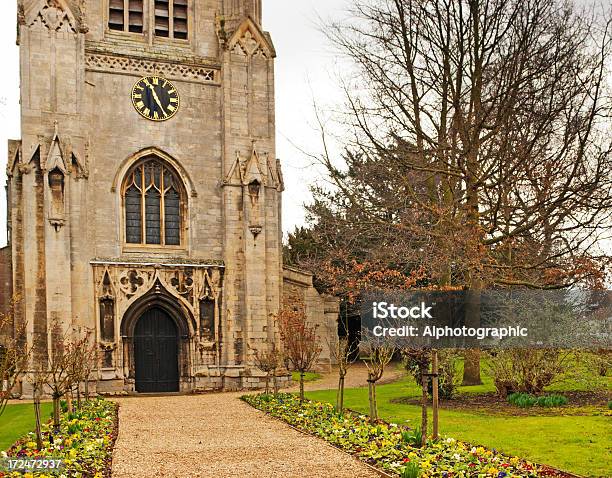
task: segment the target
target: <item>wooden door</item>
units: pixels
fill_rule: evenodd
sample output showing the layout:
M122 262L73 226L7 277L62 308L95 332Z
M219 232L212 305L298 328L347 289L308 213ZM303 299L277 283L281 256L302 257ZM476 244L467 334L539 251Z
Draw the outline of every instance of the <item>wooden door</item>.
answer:
M142 393L179 392L178 349L178 330L173 320L162 309L152 308L143 314L136 324L134 336L135 369L136 379L136 391Z

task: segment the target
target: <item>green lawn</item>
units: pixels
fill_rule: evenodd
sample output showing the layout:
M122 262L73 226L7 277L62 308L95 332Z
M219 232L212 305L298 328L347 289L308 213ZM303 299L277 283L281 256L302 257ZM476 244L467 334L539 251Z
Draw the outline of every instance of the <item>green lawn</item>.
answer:
M35 424L34 408L32 403L8 405L4 413L0 418L0 451L8 449L14 442L27 433L34 430ZM41 412L43 417L47 417L51 415L52 407L52 403L41 403Z
M540 463L585 476L598 477L612 477L612 462L608 459L612 454L612 416L512 416L487 414L481 411L462 411L440 410L440 433L474 444L497 449L507 454L519 456ZM415 426L420 424L420 406L391 402L396 398L419 397L420 391L410 376L397 382L377 387L377 396L381 418L395 423ZM345 406L360 412L368 413L368 397L367 388L347 389L345 396ZM483 385L472 387L460 387L460 393L479 393L495 391L491 380L483 374ZM335 403L336 390L308 392L307 398ZM570 380L549 388L552 390L583 390L581 383ZM598 387L610 387L610 376L596 383ZM598 412L603 414L605 407Z

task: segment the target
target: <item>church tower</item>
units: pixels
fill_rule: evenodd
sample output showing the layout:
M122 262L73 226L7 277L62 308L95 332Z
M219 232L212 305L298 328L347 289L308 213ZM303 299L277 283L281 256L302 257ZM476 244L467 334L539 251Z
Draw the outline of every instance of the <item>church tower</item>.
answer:
M262 28L262 0L18 0L18 20L21 78L21 140L11 142L8 172L9 226L13 292L19 297L17 319L28 326L28 339L34 350L33 361L43 363L48 356L56 327L77 332L91 331L100 350L98 392L156 392L259 387L261 374L254 365L253 355L279 341L273 318L281 306L283 290L281 207L284 180L275 154L274 49L270 36Z

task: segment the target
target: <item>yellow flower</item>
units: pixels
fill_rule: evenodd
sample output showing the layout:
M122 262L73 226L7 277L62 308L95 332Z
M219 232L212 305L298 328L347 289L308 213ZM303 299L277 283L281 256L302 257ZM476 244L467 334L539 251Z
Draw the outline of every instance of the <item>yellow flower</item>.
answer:
M483 447L478 447L476 450L476 453L478 454L482 454L486 451L485 450Z
M495 475L496 477L499 473L499 470L493 467L492 467L490 469L489 467L488 473L491 475Z

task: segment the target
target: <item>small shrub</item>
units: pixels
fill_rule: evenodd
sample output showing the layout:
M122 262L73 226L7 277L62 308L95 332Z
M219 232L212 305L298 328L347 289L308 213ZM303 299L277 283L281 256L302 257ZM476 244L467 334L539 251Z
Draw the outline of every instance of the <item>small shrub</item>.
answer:
M545 387L553 383L566 369L568 354L555 349L510 349L498 351L491 355L488 366L499 395L505 398L514 393L520 393L536 395L541 394Z
M567 404L568 400L566 397L558 395L552 395L537 397L533 395L524 393L513 393L507 397L508 402L521 408L529 408L534 406L547 407L547 408L563 406Z
M438 381L438 392L441 399L449 400L453 398L460 382L460 378L457 369L458 355L452 350L440 350L438 353L439 360ZM431 352L419 350L403 350L404 364L406 369L414 378L417 385L421 386L421 371L422 367L429 369L431 362ZM431 398L433 392L433 382L431 377L428 377L428 393Z
M418 464L414 462L409 462L403 469L401 474L401 478L419 478L421 474L421 472L420 468Z
M612 401L609 401L608 404L608 409L611 410L612 410Z

